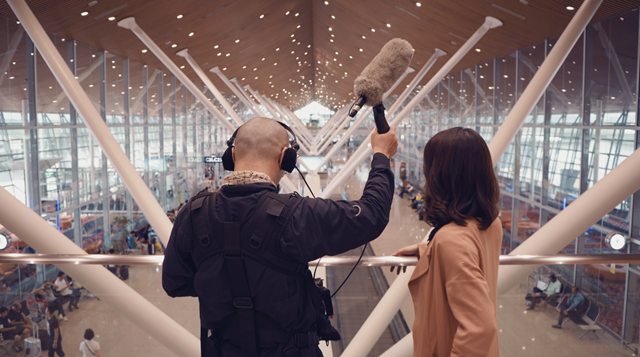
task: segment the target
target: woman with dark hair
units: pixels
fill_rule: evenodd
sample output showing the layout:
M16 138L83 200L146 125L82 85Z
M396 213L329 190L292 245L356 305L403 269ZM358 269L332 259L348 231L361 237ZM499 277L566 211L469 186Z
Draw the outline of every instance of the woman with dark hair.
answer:
M95 335L93 329L86 329L84 335L84 341L80 343L79 350L83 355L83 357L100 357L100 346L98 342L93 339Z
M499 187L487 145L476 131L457 127L440 132L428 141L424 150L424 172L426 181L423 198L424 204L424 220L433 227L427 242L406 247L396 252L395 256L418 256L419 260L409 283L416 316L413 328L414 356L485 356L497 357L499 353L496 310L498 269L502 235L502 230L498 215Z

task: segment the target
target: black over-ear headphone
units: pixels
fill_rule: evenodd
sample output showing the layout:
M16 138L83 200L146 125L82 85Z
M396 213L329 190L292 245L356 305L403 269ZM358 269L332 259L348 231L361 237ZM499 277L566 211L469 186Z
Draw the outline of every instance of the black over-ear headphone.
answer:
M299 149L299 145L297 142L295 135L289 126L281 122L276 121L281 125L291 134L292 139L290 139L290 147L286 149L281 165L281 169L290 173L291 173L296 166L297 157L297 153ZM234 146L236 138L239 128L238 128L227 142L228 146L222 157L222 161L224 169L230 171L234 171L235 164L233 160L232 149Z

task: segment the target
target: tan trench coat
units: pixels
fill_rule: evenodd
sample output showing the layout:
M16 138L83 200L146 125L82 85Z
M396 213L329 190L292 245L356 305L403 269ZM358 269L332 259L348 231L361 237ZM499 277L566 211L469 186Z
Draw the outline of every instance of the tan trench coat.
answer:
M419 244L420 258L409 284L416 316L413 328L414 350L414 357L447 357L451 356L474 357L499 356L496 309L497 291L497 279L502 237L501 221L497 218L486 231L479 230L477 220L469 220L466 227L459 226L454 223L447 224L440 229L429 244L423 243Z

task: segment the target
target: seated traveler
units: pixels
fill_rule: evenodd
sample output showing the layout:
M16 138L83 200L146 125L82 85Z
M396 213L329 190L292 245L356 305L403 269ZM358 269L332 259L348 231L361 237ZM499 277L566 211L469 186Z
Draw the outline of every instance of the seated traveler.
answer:
M10 318L8 316L8 309L5 307L0 307L0 324L2 324L2 328L0 328L4 340L13 340L12 348L17 352L22 351L23 347L21 342L26 338L30 337L31 333L29 329L23 326L18 326L12 325Z
M559 306L560 312L557 325L552 325L552 327L560 329L562 328L562 324L564 319L568 317L571 318L573 317L580 318L580 314L579 309L585 301L584 297L579 293L579 289L573 286L571 295L565 303L565 299L562 300Z
M35 297L37 302L46 302L45 309L49 306L53 306L53 309L58 311L58 318L64 321L68 321L68 318L66 316L60 300L56 298L55 294L53 293L53 289L55 289L55 285L49 282L45 281L43 285L38 289L34 290L32 293Z
M22 326L22 327L31 325L32 321L28 318L26 316L22 311L22 305L19 303L15 303L17 304L12 305L10 310L8 312L8 316L13 326Z
M70 283L66 280L66 276L64 272L60 271L58 274L58 277L55 282L56 290L62 295L60 300L63 306L66 302L69 302L68 308L70 312L73 311L73 308L79 309L78 304L81 296L81 292L77 289L72 289Z
M561 293L562 284L557 279L555 275L551 273L550 277L550 281L546 288L540 287L537 286L533 288L533 293L527 296L526 299L531 301L531 306L526 310L534 310L536 303L539 298L544 299L550 296Z

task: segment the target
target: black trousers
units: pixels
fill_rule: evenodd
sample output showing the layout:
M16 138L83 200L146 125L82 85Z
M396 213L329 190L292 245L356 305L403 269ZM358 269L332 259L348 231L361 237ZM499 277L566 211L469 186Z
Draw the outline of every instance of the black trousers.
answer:
M65 355L64 350L63 352L61 344L61 340L60 338L57 344L57 346L54 350L53 344L54 346L53 339L54 338L50 338L49 342L48 357L54 357L54 353L57 353L59 357L64 357Z
M578 313L575 310L569 311L568 310L568 314L564 314L564 311L567 307L563 301L559 306L560 312L558 320L558 325L562 325L564 319L567 318L578 318L580 317Z

